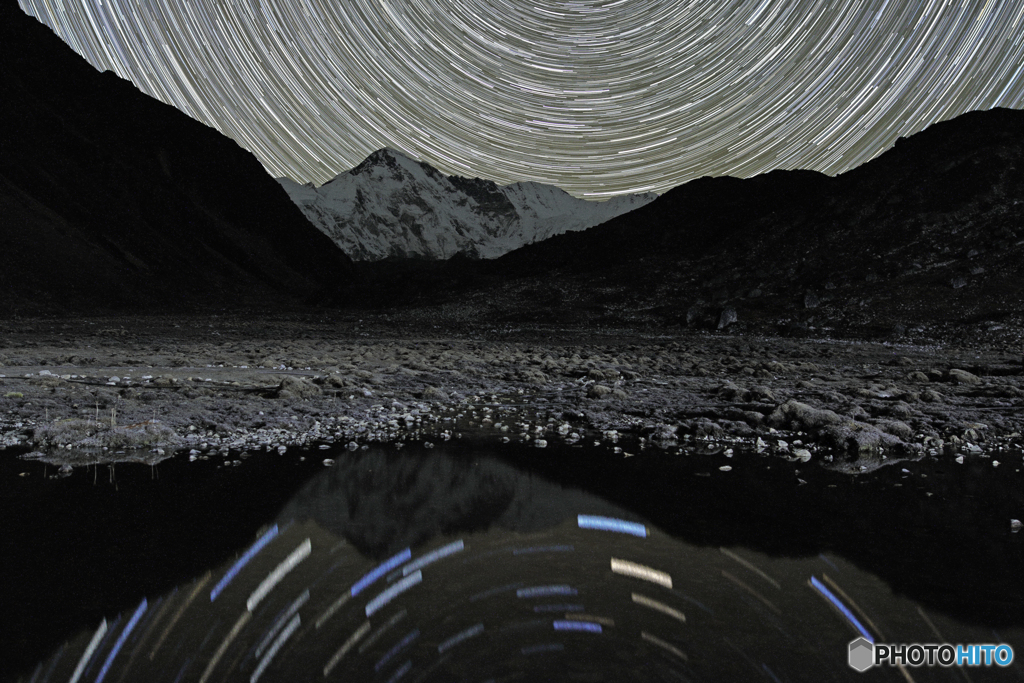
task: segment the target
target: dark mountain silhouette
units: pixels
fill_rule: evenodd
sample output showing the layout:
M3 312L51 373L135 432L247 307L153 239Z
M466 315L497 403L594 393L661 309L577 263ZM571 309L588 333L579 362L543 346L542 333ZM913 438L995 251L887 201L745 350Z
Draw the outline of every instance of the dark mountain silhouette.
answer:
M99 74L10 0L0 5L0 234L0 308L29 311L59 308L183 308L232 302L271 305L314 295L335 305L422 309L423 320L514 324L533 322L775 333L886 336L1013 335L1024 326L1024 112L1001 109L966 114L905 139L871 162L835 178L809 171L776 171L748 179L702 178L673 189L650 204L589 230L561 235L480 264L457 256L445 262L389 261L354 265L308 222L253 157L225 137L139 92L111 73Z
M99 73L42 24L23 13L13 0L0 3L0 311L133 309L189 309L230 304L269 306L309 299L349 278L350 260L304 218L255 158L231 140L177 110L143 94L111 72Z
M809 171L774 171L754 178L704 177L677 187L648 205L583 232L561 235L517 250L484 265L454 258L441 267L393 262L365 275L378 290L377 303L461 301L464 316L511 322L533 321L647 325L745 331L887 335L970 326L986 330L1022 319L1024 287L1024 111L997 109L966 114L909 137L869 163L835 178Z

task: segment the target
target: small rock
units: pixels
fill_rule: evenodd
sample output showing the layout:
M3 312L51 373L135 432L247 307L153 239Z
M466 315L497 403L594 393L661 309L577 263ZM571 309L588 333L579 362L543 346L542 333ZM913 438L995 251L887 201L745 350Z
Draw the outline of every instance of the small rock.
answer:
M728 307L723 310L720 315L718 320L717 329L721 330L736 322L738 318L736 310L732 307Z
M327 458L329 459L323 459L323 465L329 467L329 466L333 466L335 464L335 460Z
M422 391L421 398L428 400L432 399L437 400L444 400L448 398L445 392L433 386L428 386Z

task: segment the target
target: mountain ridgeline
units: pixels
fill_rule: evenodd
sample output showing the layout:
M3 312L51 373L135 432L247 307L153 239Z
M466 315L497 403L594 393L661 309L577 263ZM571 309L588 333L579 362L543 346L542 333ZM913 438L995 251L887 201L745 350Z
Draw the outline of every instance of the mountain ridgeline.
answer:
M397 151L385 148L374 152L358 166L317 188L280 177L279 181L306 217L354 259L369 261L391 258L446 259L458 254L474 258L492 259L518 248L565 232L584 230L653 201L658 196L652 193L619 196L603 203L575 198L557 187L534 182L524 182L501 186L492 181L445 175L424 162L418 162Z
M583 232L569 232L516 250L484 265L457 258L438 268L394 264L363 273L378 303L424 307L443 301L461 301L460 316L510 323L549 322L805 334L907 335L956 327L977 335L1020 324L1024 315L1024 111L997 109L967 113L904 139L872 161L835 178L811 171L776 171L750 178L704 177L675 188L642 207Z
M24 14L15 2L0 2L0 286L0 310L27 313L66 310L185 310L226 306L289 307L324 295L351 277L350 260L306 220L252 155L225 136L143 93L111 72L99 73L38 21Z
M700 177L660 196L632 195L600 203L579 200L554 187L531 182L508 185L448 175L387 148L320 188L271 179L255 158L226 137L148 96L109 72L100 74L43 26L8 0L0 2L0 301L0 312L184 311L233 306L287 310L312 302L337 308L374 308L434 323L545 323L791 334L947 337L950 329L968 339L1024 335L1024 112L1002 109L967 113L904 139L872 161L835 178L811 171L775 171L749 179Z

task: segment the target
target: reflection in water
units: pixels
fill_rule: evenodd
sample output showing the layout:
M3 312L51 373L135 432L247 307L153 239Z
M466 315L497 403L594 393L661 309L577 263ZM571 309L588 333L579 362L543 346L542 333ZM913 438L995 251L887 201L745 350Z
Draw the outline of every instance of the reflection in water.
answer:
M747 550L692 546L597 497L564 489L492 460L463 461L442 454L406 455L369 450L315 476L243 554L198 579L80 635L36 668L30 681L154 681L475 681L546 680L609 681L860 680L846 661L847 643L859 636L886 643L1008 643L1024 654L1021 631L999 632L963 624L893 594L882 581L834 555L782 560ZM892 680L948 680L959 671L908 667L872 672ZM970 680L1022 675L1019 663L1008 669L971 669Z

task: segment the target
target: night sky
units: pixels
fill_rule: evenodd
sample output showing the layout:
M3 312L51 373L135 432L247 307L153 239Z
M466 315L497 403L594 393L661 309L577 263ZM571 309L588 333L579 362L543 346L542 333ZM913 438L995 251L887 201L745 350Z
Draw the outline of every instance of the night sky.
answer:
M394 147L452 174L511 182L529 179L555 184L576 195L600 198L625 192L666 190L701 175L750 176L776 168L810 168L833 175L866 162L902 137L967 111L995 107L1024 108L1024 0L1003 0L19 0L24 11L39 18L97 68L113 70L149 94L222 131L258 157L271 174L319 184L352 167L378 147Z

